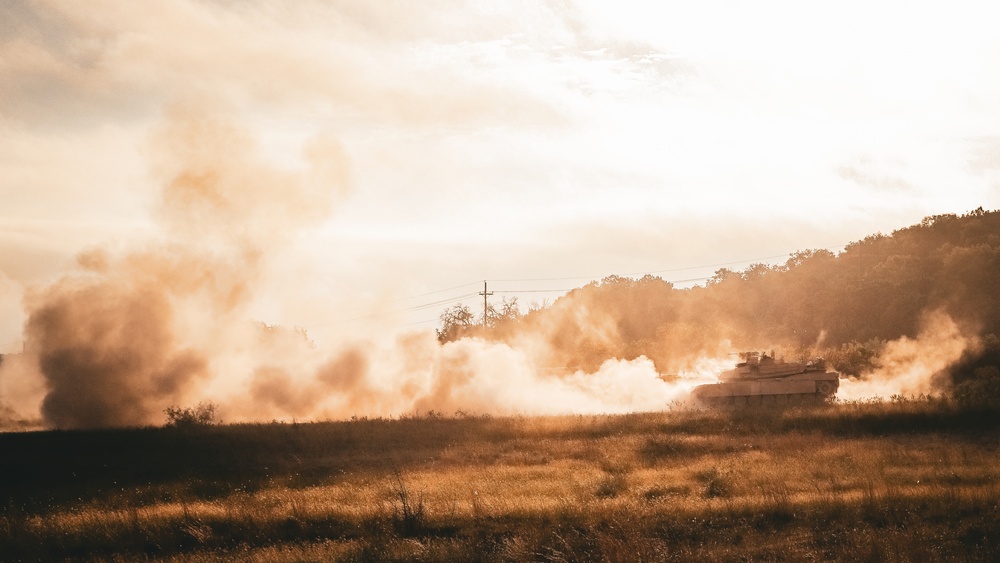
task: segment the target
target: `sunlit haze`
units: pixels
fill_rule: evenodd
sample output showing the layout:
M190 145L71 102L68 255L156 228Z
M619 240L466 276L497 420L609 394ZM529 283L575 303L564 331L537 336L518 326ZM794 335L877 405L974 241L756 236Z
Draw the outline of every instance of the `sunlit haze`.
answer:
M161 317L171 328L158 337L149 388L159 388L163 372L184 371L166 402L216 397L235 412L249 413L236 397L272 394L296 370L263 365L285 347L260 345L259 357L201 355L201 347L245 351L253 322L305 331L310 341L303 364L329 386L351 386L356 361L378 376L356 398L320 400L287 397L248 417L341 416L356 410L393 413L410 408L502 408L533 413L541 397L505 399L504 390L487 386L468 398L456 392L433 402L435 387L410 370L413 353L443 370L456 357L475 357L473 377L490 379L491 369L535 381L527 351L469 341L442 352L433 336L442 310L460 302L480 313L484 280L495 298L517 297L521 305L549 303L569 290L613 274L636 277L650 273L683 287L701 284L719 268L784 262L793 251L842 248L850 242L918 223L924 216L1000 207L1000 9L996 2L692 2L561 0L386 2L366 0L89 2L8 0L0 12L0 354L22 351L31 308L47 311L97 277L102 289L67 318L83 327L99 311L123 309L133 331ZM576 395L608 383L597 375L649 368L639 360L610 359L590 383L539 389L547 398L602 412ZM650 401L614 400L612 404L648 410L675 398L672 388L649 392L650 381L628 375L631 387L612 386ZM405 384L430 388L421 400L401 401L391 393ZM39 399L41 385L8 383L6 393ZM41 341L63 330L39 314L33 327ZM164 293L139 288L138 278L171 287ZM220 378L220 372L256 375Z

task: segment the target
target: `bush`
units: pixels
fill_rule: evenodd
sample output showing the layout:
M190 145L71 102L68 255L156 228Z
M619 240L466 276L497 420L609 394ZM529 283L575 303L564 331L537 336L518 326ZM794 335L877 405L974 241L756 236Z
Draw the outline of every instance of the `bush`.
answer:
M974 372L974 377L957 385L951 395L960 407L968 409L983 409L1000 410L1000 370L994 366L977 368Z
M206 426L217 424L221 422L216 419L218 407L215 403L209 401L200 403L194 407L181 408L173 406L167 407L164 411L167 417L166 427L176 427L180 428Z

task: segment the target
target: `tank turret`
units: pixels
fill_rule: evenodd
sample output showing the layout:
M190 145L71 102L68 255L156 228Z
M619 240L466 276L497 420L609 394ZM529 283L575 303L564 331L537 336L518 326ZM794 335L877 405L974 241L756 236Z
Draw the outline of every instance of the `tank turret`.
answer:
M701 385L692 389L692 396L700 402L712 406L734 406L764 403L773 404L831 400L839 387L839 372L828 371L824 359L818 358L805 362L787 362L776 359L773 350L770 355L766 353L746 352L740 354L741 360L735 367L719 374L719 383Z

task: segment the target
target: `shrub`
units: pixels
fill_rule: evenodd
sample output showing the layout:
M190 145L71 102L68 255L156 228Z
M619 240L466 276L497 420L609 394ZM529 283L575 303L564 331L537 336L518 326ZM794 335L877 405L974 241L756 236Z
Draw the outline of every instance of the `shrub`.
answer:
M959 384L955 387L952 393L953 398L960 407L968 409L985 409L1000 410L1000 370L994 366L977 368L974 373L974 377Z
M215 403L209 401L200 403L194 407L181 408L174 406L168 407L163 411L167 417L166 427L176 427L181 428L207 426L220 423L216 418L218 408Z

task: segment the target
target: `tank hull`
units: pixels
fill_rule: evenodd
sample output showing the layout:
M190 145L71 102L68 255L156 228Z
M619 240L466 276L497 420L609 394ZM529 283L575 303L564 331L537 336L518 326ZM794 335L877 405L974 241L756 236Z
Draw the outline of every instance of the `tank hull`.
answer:
M784 403L827 400L834 397L839 386L839 372L807 371L783 377L755 379L732 379L718 383L696 386L692 392L692 396L699 401L710 406L724 406L771 402Z

